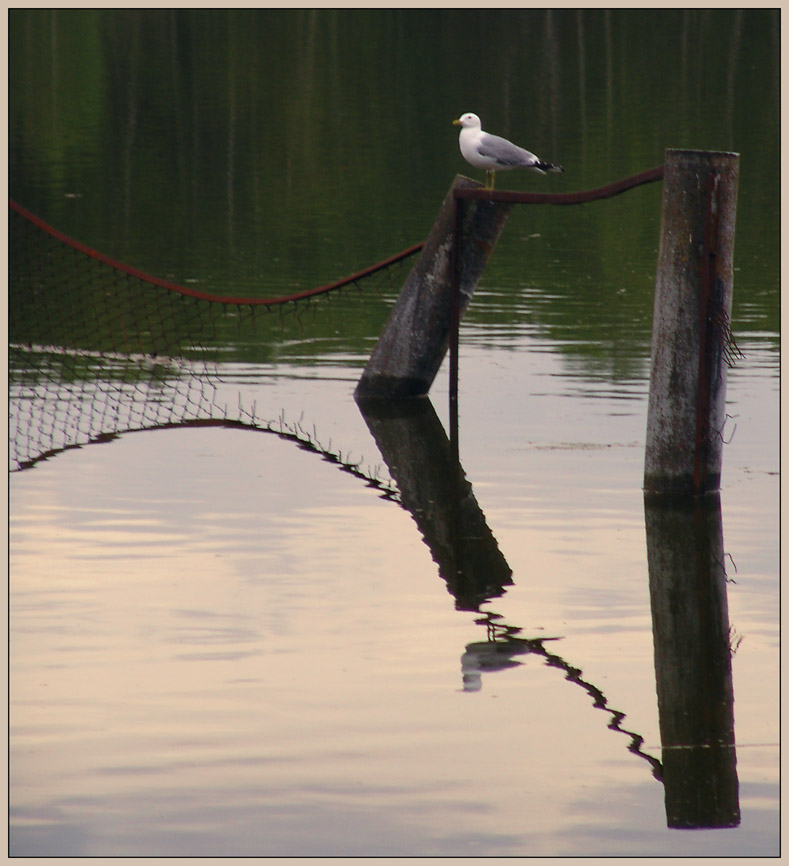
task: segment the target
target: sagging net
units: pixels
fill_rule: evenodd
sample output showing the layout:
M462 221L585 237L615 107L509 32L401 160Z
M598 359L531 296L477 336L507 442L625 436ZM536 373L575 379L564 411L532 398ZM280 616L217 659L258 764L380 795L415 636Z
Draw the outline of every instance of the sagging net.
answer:
M420 244L334 284L282 298L250 299L213 296L147 276L71 240L12 203L9 222L9 466L14 473L68 449L109 440L121 434L141 430L218 426L270 432L315 453L379 491L381 496L404 504L398 485L319 441L316 433L281 413L273 420L258 416L255 405L239 391L237 402L227 402L219 349L228 343L254 339L259 329L277 323L274 311L353 286L393 288L402 283L410 257L422 249ZM488 627L487 641L468 644L463 659L464 668L497 670L515 664L513 657L535 653L594 698L595 706L612 716L609 728L629 736L629 750L650 763L655 776L660 778L660 763L642 751L643 738L621 726L626 714L611 708L602 692L580 676L582 672L545 648L545 636L530 640L515 636L522 630L493 622L500 615L489 612L477 623ZM436 559L436 541L423 534Z
M255 298L214 295L152 277L95 251L51 227L12 201L9 210L9 470L15 472L68 448L105 440L126 431L201 424L245 425L292 438L332 459L339 459L293 423L259 417L240 392L232 403L217 397L222 378L221 358L228 345L258 342L263 329L275 326L286 310L300 311L307 302L348 289L393 288L403 281L410 257L421 249L421 243L339 281L287 296Z

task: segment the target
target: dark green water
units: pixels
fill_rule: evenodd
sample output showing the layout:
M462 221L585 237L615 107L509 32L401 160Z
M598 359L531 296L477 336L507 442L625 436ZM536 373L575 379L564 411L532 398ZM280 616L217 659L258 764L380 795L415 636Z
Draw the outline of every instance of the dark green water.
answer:
M667 147L731 150L742 153L737 239L738 267L734 322L740 330L778 331L779 18L777 11L452 11L100 11L12 10L10 17L10 195L42 218L95 248L156 275L197 280L221 293L265 294L332 281L424 238L454 173L475 173L461 159L450 120L469 109L481 115L484 126L566 166L564 176L502 175L500 183L523 189L566 191L595 187L658 165ZM540 312L545 320L583 321L588 337L610 326L648 333L659 220L658 187L578 210L525 208L514 216L485 282L508 287L514 315L522 286L583 288L590 303L569 311L562 292ZM626 287L634 306L617 304L616 291ZM522 238L540 232L540 256Z

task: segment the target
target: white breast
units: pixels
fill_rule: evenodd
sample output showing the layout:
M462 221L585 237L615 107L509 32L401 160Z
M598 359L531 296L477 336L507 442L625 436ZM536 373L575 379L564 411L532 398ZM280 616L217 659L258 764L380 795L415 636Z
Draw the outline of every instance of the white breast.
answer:
M459 137L459 143L461 154L468 163L477 168L488 169L495 169L497 165L496 161L488 157L481 156L478 152L478 145L483 134L481 130L472 128L465 128L461 130Z

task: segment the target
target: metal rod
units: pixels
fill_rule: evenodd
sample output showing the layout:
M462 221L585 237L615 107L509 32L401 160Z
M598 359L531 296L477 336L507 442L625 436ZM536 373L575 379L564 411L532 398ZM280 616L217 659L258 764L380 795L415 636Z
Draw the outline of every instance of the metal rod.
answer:
M450 307L449 362L449 400L450 440L454 456L459 460L459 452L458 433L459 429L458 406L459 343L460 303L460 270L462 235L462 225L463 207L461 198L455 197L454 206L454 228L452 246Z
M571 205L580 204L612 197L635 187L663 179L664 166L657 167L602 187L573 193L534 193L503 190L486 190L482 188L455 188L454 193L455 198L484 200L508 203Z

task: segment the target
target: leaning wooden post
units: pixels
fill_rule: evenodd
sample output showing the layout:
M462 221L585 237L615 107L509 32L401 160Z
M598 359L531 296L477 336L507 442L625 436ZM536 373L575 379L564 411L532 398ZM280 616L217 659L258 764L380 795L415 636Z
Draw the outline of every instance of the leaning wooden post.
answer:
M478 188L481 184L457 175L444 201L418 261L407 278L355 390L356 399L417 397L427 394L447 352L451 327L452 246L455 235L455 204L453 189L460 187ZM458 264L460 317L466 307L507 218L512 204L475 200L465 202L462 211L462 232Z
M701 494L719 489L724 435L726 378L727 365L736 349L730 330L733 260L739 157L736 153L679 150L666 151L661 230L657 272L652 339L652 358L645 458L644 487L648 493Z

